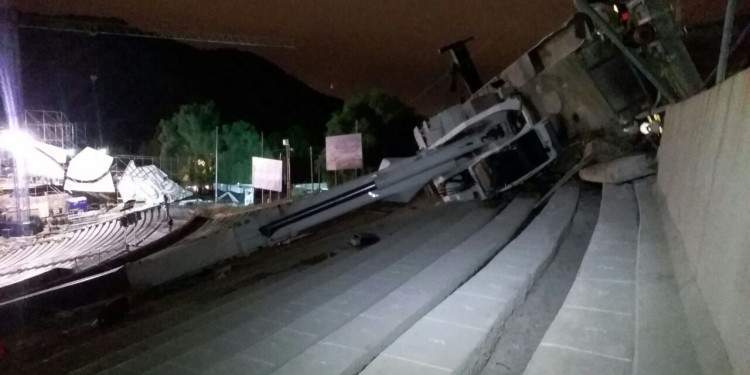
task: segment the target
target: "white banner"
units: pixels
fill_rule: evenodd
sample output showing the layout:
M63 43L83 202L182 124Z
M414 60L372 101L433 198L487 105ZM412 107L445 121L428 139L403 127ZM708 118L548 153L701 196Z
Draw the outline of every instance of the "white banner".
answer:
M283 165L281 160L253 157L252 160L252 184L254 188L275 191L279 192L282 191L282 181Z
M362 168L363 164L362 141L361 134L349 134L326 137L326 169L330 171Z

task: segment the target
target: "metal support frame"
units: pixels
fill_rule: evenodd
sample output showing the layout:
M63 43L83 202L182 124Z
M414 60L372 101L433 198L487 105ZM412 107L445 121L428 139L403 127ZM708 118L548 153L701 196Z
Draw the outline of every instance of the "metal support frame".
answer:
M144 31L126 24L122 24L79 21L71 19L62 19L54 17L36 16L26 16L23 23L18 26L22 28L52 31L80 33L90 35L101 35L157 39L166 39L192 43L201 43L247 47L255 47L289 49L295 49L292 39L269 37L240 35L236 34L204 33L187 31L181 32L159 31Z
M725 80L726 76L727 64L729 55L732 36L732 30L734 22L734 17L737 6L737 0L728 0L727 3L726 12L720 51L716 77L716 84L719 84Z
M67 149L72 149L76 147L76 132L75 125L68 119L64 113L59 111L37 110L26 110L24 114L24 120L26 128L35 135L38 141L55 146Z
M649 63L635 52L625 45L619 36L612 28L586 0L574 0L575 5L580 11L589 16L598 29L620 50L651 83L655 88L661 92L663 97L671 103L676 102L676 98L674 93L669 84L655 74Z
M286 197L288 198L292 198L291 172L291 167L290 152L291 148L289 139L283 139L282 143L285 148L286 164L285 168L286 190L287 190Z
M309 149L310 169L310 193L314 193L314 180L313 159L313 153L312 146L310 146Z
M214 204L218 203L218 141L218 129L219 131L218 125L215 129L215 159L214 168L215 176L214 193L215 199Z
M137 167L153 165L163 170L162 165L162 158L157 156L137 155L117 155L113 156L114 160L111 171L116 181L121 177L125 169L130 161L133 161Z

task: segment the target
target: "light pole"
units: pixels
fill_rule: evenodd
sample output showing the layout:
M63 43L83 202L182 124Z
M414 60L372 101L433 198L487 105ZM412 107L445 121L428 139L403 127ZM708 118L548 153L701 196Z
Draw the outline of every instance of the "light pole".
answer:
M737 0L728 0L727 3L726 11L720 50L720 54L717 68L716 81L717 85L724 81L726 77L726 73L727 63L730 52L730 47L732 36L732 28L733 28L735 12L737 7Z
M282 143L285 147L286 155L286 168L287 190L287 198L291 198L292 194L291 189L291 176L290 169L291 171L290 154L290 146L289 139L283 139Z
M312 146L309 147L310 167L310 189L311 193L314 192L314 181L313 162L313 155Z
M215 204L218 203L218 125L215 129L215 183L214 187L215 199Z
M96 83L98 76L93 74L89 76L92 83L92 89L95 109L95 113L97 124L99 143L96 147L103 147L103 140L101 119L98 96L96 87Z
M355 120L355 134L359 134L359 119ZM355 168L355 179L358 175L358 169Z
M261 158L264 158L264 134L265 133L261 132ZM265 203L264 198L264 189L261 189L261 204Z
M279 191L277 195L277 199L280 200L281 198L281 193L283 192ZM282 164L283 163L283 159L281 151L279 154L279 160L282 160ZM283 179L285 177L282 177L282 181ZM283 164L281 165L283 166ZM283 172L282 174L284 174ZM283 188L282 189L283 191Z

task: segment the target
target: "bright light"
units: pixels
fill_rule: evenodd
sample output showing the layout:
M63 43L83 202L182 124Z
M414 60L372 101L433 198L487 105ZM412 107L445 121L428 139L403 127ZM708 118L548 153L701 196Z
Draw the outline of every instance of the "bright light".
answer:
M207 190L211 188L210 187L209 185L205 185L204 188L205 189Z
M34 141L32 137L26 133L19 130L6 130L0 133L0 148L2 148L12 152L16 156L26 156L34 145Z
M368 192L368 196L369 195L373 198L378 198L379 196L378 194L371 191L372 192Z
M650 123L646 122L643 122L640 126L640 132L645 135L647 135L652 131Z
M98 151L104 153L104 154L108 154L108 148L104 147L106 148L102 148L98 149Z
M617 5L615 4L614 3L613 8L615 13L619 13L619 9Z

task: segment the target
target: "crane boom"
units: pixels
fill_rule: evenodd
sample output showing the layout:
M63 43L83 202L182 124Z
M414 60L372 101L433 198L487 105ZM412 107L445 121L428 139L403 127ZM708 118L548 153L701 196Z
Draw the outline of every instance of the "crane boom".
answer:
M93 35L104 35L155 39L163 39L195 43L202 43L248 47L276 48L285 49L295 49L291 39L223 33L204 33L189 31L146 31L124 24L106 23L45 17L35 16L27 16L22 18L18 24L18 28L63 32L79 33Z

